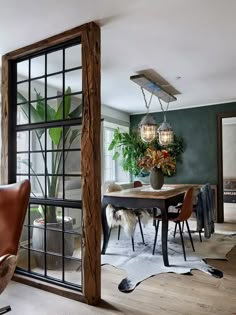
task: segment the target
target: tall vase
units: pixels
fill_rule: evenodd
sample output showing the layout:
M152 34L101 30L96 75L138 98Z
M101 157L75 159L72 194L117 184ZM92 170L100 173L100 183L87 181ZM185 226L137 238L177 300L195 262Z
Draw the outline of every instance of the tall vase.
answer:
M156 190L161 189L162 185L163 187L164 181L164 176L162 172L161 168L160 168L155 167L151 169L150 174L150 184L152 188Z

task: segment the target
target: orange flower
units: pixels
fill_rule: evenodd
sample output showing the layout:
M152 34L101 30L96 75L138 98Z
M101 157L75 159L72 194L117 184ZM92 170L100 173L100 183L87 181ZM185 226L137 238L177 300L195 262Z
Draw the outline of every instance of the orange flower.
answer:
M171 176L176 170L176 160L170 156L169 152L166 150L157 150L157 149L153 147L149 147L146 151L144 156L138 160L138 164L142 169L149 170L153 168L154 167L161 168L163 173L166 175Z

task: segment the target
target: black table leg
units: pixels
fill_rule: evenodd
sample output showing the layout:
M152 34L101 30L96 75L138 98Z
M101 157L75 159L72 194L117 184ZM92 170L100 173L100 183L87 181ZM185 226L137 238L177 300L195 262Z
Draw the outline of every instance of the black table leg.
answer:
M104 254L106 253L107 245L108 247L109 237L109 228L107 223L106 214L106 209L107 203L104 199L106 198L104 196L102 203L102 223L103 237L103 241L102 252L100 253Z
M165 266L169 266L168 253L168 223L167 210L161 210L162 216L162 252L164 264Z

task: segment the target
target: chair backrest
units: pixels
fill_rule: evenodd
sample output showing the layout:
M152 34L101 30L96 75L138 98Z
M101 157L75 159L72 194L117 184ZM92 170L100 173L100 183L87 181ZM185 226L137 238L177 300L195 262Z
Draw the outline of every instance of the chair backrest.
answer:
M105 190L106 193L114 192L123 190L122 186L119 185L114 183L109 183L111 184L108 184Z
M30 184L29 180L24 180L18 183L0 186L0 256L8 254L15 255L17 254L21 233L29 200L30 194Z
M185 221L191 216L193 208L193 202L194 192L194 188L192 187L188 189L184 197L183 204L182 204L180 213L176 219L175 221Z
M141 181L134 181L134 188L140 187L144 186L143 185Z

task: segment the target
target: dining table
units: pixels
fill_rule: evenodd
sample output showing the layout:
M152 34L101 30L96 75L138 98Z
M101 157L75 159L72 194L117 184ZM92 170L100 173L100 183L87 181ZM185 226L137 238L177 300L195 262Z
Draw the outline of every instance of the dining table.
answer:
M183 201L184 196L186 192L189 188L195 186L188 184L177 184L173 185L163 185L161 189L157 190L152 189L150 185L144 185L140 187L136 188L131 188L109 193L104 193L102 201L102 221L103 239L102 254L106 254L106 250L109 242L109 228L107 223L106 212L106 208L108 204L112 204L114 207L128 209L152 209L159 208L161 212L162 218L162 229L161 240L163 260L165 266L169 266L168 251L168 209L170 205L174 206Z

